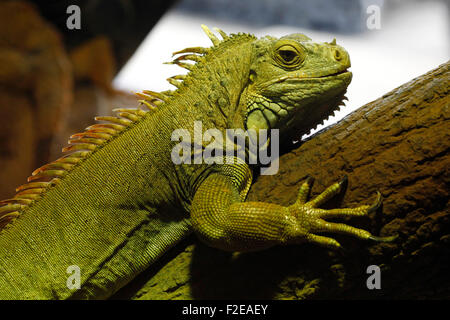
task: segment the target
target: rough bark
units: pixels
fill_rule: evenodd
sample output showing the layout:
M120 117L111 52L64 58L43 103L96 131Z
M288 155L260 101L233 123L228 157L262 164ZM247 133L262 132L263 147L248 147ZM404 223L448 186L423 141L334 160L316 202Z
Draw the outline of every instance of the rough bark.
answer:
M115 298L168 299L299 299L410 298L450 298L450 212L449 208L450 128L449 88L450 66L449 61L436 69L407 83L357 110L336 124L318 133L296 149L280 158L280 172L274 176L261 176L251 188L249 199L289 205L294 201L300 185L308 173L317 179L311 195L315 195L347 173L349 182L346 193L328 206L350 207L373 202L376 190L380 191L384 198L383 208L367 217L347 219L346 223L370 230L374 234L388 235L399 234L398 239L392 243L376 243L357 240L344 236L335 236L345 248L345 252L335 252L311 245L285 246L254 253L234 255L206 247L193 236L117 294ZM366 283L369 275L366 268L374 264L381 268L381 289L368 290Z

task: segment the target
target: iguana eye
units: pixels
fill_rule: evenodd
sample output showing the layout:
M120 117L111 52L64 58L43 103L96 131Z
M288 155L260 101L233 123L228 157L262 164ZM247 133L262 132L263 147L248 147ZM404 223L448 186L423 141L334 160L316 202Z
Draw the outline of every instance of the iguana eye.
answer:
M279 49L278 53L283 60L287 63L291 63L296 58L297 54L297 52L293 50L287 49Z
M303 62L304 57L303 52L298 46L296 46L289 44L281 44L276 50L275 58L279 64L280 64L285 67L289 68L298 66L301 62Z

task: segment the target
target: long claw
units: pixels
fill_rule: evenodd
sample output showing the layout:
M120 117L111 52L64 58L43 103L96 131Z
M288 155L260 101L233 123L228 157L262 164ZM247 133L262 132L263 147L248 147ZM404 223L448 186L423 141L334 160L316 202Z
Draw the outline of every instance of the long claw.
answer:
M310 175L307 175L306 181L305 181L309 186L309 188L312 188L313 184L314 184L315 178Z
M345 175L344 176L339 183L340 189L340 190L344 190L347 187L348 183L348 177L349 176Z
M380 192L378 190L377 193L377 197L374 203L370 208L369 206L367 213L371 213L376 211L380 206L382 202L382 196Z
M398 238L398 235L389 236L383 237L375 236L371 235L368 239L373 241L380 242L392 242Z

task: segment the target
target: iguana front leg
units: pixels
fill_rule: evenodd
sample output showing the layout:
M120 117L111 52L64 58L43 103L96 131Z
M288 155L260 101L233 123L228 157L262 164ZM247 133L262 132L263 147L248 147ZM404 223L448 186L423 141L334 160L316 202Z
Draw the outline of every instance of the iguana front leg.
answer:
M365 215L377 209L381 203L381 196L379 192L374 205L366 205L355 208L347 208L326 210L317 208L322 204L341 191L346 180L334 184L312 200L307 202L309 192L313 179L307 179L300 188L297 200L293 205L287 207L263 202L244 202L247 193L252 179L249 167L243 163L238 165L224 165L222 170L207 177L195 193L191 209L191 220L194 228L200 239L211 246L230 251L251 251L263 249L280 244L295 244L309 242L331 248L340 248L340 244L335 239L319 235L316 233L340 233L353 236L362 239L369 239L379 241L391 241L396 237L377 237L365 230L356 228L345 224L328 222L325 218L348 216L358 216Z

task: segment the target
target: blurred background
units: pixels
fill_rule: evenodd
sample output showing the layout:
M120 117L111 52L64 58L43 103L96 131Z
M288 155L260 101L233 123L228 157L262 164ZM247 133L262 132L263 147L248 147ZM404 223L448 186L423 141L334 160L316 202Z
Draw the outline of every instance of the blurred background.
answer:
M222 0L153 0L19 1L0 1L0 199L13 196L15 187L23 184L34 169L61 156L60 149L67 144L68 137L92 124L94 115L109 115L112 108L138 106L133 92L149 89L154 91L172 89L165 79L176 74L183 74L185 69L161 63L171 61L171 53L189 46L209 46L210 42L200 28L200 24L223 29L227 33L247 32L260 36L268 35L281 36L292 33L304 33L315 41L330 41L334 38L350 52L354 77L348 91L347 107L324 123L324 127L337 121L355 109L447 61L450 55L450 1L440 0ZM67 8L75 3L80 9L80 29L69 29L66 24L72 12L67 13Z

